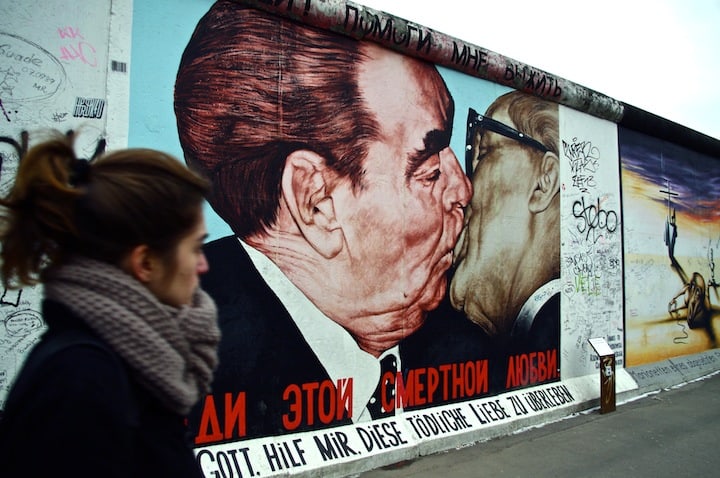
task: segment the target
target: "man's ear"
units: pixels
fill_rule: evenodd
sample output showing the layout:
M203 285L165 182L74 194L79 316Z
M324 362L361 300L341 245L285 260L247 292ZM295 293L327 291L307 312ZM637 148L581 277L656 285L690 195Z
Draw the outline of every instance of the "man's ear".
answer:
M143 284L147 284L152 278L157 266L155 258L147 245L137 245L128 254L123 262L123 269Z
M334 257L343 249L343 237L342 230L337 222L333 198L329 195L328 172L324 157L312 151L306 150L297 150L288 155L283 172L281 186L281 193L290 213L305 239L319 254L328 259Z
M541 160L540 168L538 171L535 183L535 188L532 193L529 204L529 208L532 213L538 213L547 209L550 205L557 194L559 194L559 159L553 152L546 152Z

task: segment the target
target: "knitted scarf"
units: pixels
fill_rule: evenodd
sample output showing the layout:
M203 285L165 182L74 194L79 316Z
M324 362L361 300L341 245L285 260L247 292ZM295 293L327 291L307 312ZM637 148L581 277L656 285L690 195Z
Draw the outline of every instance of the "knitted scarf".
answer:
M220 337L215 304L205 292L199 289L194 294L192 306L177 308L163 304L140 282L113 265L83 257L75 257L52 272L45 283L45 297L67 306L116 351L130 368L138 382L170 409L185 416L194 404L209 391L213 373L218 361L217 348Z

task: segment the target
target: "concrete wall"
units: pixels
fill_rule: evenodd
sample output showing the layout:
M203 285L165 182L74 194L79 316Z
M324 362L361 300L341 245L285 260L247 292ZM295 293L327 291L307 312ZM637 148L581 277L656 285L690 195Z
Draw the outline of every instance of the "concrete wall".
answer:
M405 58L432 61L454 104L450 145L475 192L465 216L472 219L458 240L462 245L439 306L426 307L423 326L381 353L395 354L400 363L388 376L398 399L384 398L393 415L368 419L360 385L377 379L377 365L347 373L349 361L377 362L345 328L334 325L335 314L325 301L342 275L323 277L324 295L288 293L291 286L271 274L272 264L237 262L237 251L210 244L211 269L221 276L205 284L218 301L225 337L219 384L191 416L199 459L208 476L304 474L346 474L515 431L597 405L600 394L600 361L588 339L603 338L616 357L615 382L620 399L694 378L718 369L720 363L714 334L718 313L714 256L720 246L718 142L674 125L670 135L656 137L638 121L627 120L631 107L501 55L347 1L245 2L270 11L270 18L293 17L309 28L327 29L400 51L386 66L399 69ZM185 0L143 2L96 0L89 2L28 2L0 7L0 135L19 139L28 130L31 143L45 127L82 130L80 149L91 151L98 139L107 138L109 149L145 145L183 157L172 96L180 59L197 23L214 2ZM44 327L39 313L40 289L3 292L0 314L0 405L27 351L37 342ZM499 113L489 115L555 148L541 152L511 136L488 135L503 144L474 165L472 156L484 143L467 142L469 107L482 115L494 101L515 89L524 92L532 105L553 111L555 127L537 128L528 114L519 119ZM483 320L517 322L521 306L544 313L524 341L478 326ZM384 253L413 230L411 221L398 228L395 221L380 241L367 229L366 254ZM0 188L7 193L20 155L11 146L1 145ZM409 76L380 77L383 105L389 105L410 83ZM413 282L419 272L409 267L414 258L406 256L384 265L386 275L397 269L399 279L386 287ZM390 124L409 126L418 118L405 115L425 104L410 95L407 108L396 114L385 108L378 114ZM227 223L208 206L206 215L211 241L233 235ZM239 117L251 109L251 101L229 85L220 100L236 101ZM377 218L402 204L386 189ZM337 298L352 304L365 283L339 290ZM550 193L544 205L528 185L546 182ZM299 57L304 47L287 39L283 54ZM243 283L271 282L263 294L249 293ZM217 104L195 105L197 117L207 118ZM206 126L205 134L224 144L222 132ZM303 322L298 316L316 316L320 310L326 322ZM228 67L233 74L253 66L253 61ZM421 220L434 214L427 200ZM436 78L427 71L417 81ZM281 334L266 325L282 324ZM434 235L429 225L422 240ZM399 171L388 166L388 179ZM242 282L228 287L231 276ZM473 302L487 311L478 315ZM236 159L226 152L218 160ZM296 355L278 359L289 349ZM247 82L263 72L248 73ZM261 38L243 49L261 45Z
M0 7L0 135L22 144L23 132L27 132L30 143L43 137L43 133L49 129L81 131L76 144L79 156L91 157L99 140L106 139L109 149L127 146L131 20L132 4L131 0L91 0L86 2L49 1L45 2L4 2ZM41 287L3 290L0 300L0 319L3 325L0 329L0 408L4 403L6 394L29 349L37 342L44 328L40 313ZM19 161L19 152L8 143L0 143L2 166L0 173L0 191L3 195L9 193Z

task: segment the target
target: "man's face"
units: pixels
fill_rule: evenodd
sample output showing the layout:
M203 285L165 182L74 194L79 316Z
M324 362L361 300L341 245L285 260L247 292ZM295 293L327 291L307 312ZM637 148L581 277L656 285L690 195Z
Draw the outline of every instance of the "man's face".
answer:
M472 177L473 195L466 212L466 225L455 250L457 268L450 287L450 298L456 308L464 310L467 316L491 334L508 333L519 310L517 298L525 293L515 286L518 274L532 274L534 271L518 270L517 266L530 238L528 202L532 193L533 163L528 149L517 142L493 132L487 131L475 139L473 147L474 169ZM505 109L500 109L491 118L515 128Z
M356 311L358 317L393 314L403 318L401 335L409 335L421 325L425 312L437 307L446 289L446 273L452 262L452 252L463 223L463 209L470 197L470 186L450 146L452 101L442 80L434 67L376 47L368 47L369 58L360 69L358 83L364 99L364 106L374 114L380 126L379 138L371 144L366 158L360 185L353 189L349 182L344 182L332 191L335 211L344 235L349 260L332 280L342 280L347 289L347 301L363 308Z

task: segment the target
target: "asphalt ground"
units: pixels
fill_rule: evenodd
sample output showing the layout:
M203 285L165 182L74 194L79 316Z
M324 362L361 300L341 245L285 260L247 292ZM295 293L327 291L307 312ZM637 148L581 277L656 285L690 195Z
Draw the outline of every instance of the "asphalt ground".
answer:
M518 477L673 477L720 476L720 371L700 379L617 404L616 411L603 414L597 408L576 414L558 421L457 449L431 455L356 475L361 478L441 477L445 478Z

